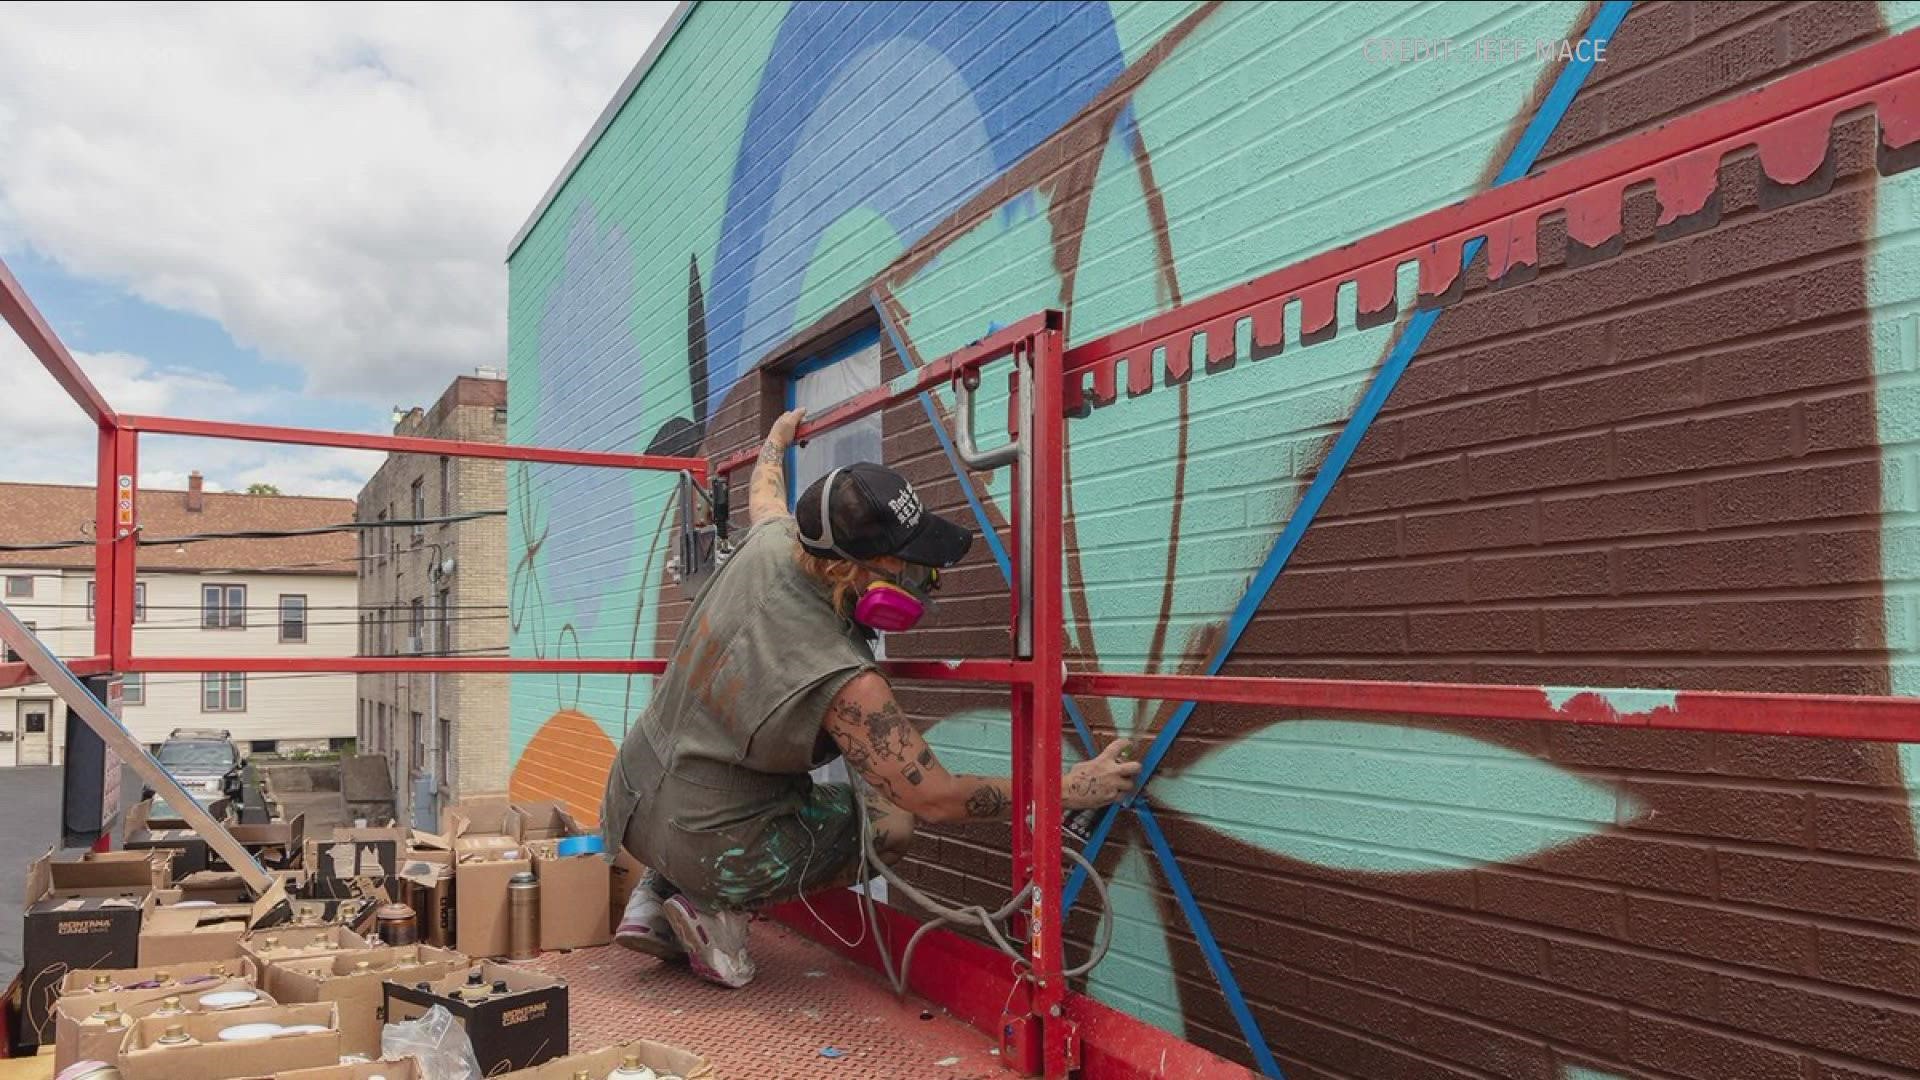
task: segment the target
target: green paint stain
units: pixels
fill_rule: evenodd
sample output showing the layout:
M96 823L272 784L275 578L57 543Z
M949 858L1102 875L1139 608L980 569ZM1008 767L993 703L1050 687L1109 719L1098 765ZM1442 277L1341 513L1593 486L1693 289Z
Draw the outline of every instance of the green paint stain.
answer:
M1893 498L1883 498L1881 560L1891 691L1896 696L1920 696L1920 647L1912 630L1920 570L1920 521L1913 494L1916 443L1920 443L1920 392L1915 381L1917 317L1912 312L1920 297L1920 276L1912 268L1916 253L1920 253L1920 173L1911 171L1880 179L1876 199L1875 240L1868 263L1867 298L1873 321L1874 365L1878 383L1875 399L1882 452L1883 490ZM1920 745L1901 744L1896 755L1907 789L1912 828L1920 836ZM1920 22L1920 3L1883 4L1886 20L1895 31Z
M1139 848L1130 846L1109 880L1109 898L1114 914L1114 933L1111 951L1088 976L1088 991L1093 998L1184 1038L1186 1033L1177 986L1158 907L1151 890L1152 876L1147 860Z
M795 326L802 326L810 323L842 303L878 271L900 254L902 247L897 235L883 217L871 209L860 207L848 212L825 228L808 264L796 310Z
M1664 690L1642 689L1559 687L1546 687L1545 692L1550 705L1557 710L1563 710L1573 698L1586 694L1593 694L1602 698L1614 712L1622 716L1646 715L1662 708L1673 709L1677 704L1677 692Z
M1638 806L1609 789L1585 781L1536 758L1464 736L1410 727L1328 720L1281 722L1208 754L1177 775L1158 778L1149 788L1153 798L1248 844L1292 858L1337 868L1392 873L1457 869L1518 859L1576 840L1638 813Z
M1567 1066L1563 1071L1563 1080L1626 1080L1626 1078L1613 1073L1600 1071L1577 1066Z

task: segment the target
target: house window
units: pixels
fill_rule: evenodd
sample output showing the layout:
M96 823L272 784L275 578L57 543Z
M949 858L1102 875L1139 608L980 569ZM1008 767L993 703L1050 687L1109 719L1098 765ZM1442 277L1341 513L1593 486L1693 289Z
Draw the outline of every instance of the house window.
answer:
M21 658L9 645L2 650L4 654L4 662L13 663L21 662ZM25 627L29 632L37 630L37 622L23 622Z
M411 489L411 495L412 501L411 516L417 523L428 516L424 478L414 480ZM418 542L424 537L424 526L416 523L412 528L413 539Z
M202 712L246 712L246 685L244 673L202 674Z
M410 734L412 746L411 766L416 771L423 770L427 763L427 749L425 744L426 730L421 712L411 712L410 717Z
M301 643L307 641L307 599L305 595L290 594L279 597L280 623L279 640L284 643Z
M439 486L441 515L446 516L453 514L452 466L450 457L442 456L439 460Z
M31 576L21 575L11 575L6 577L5 592L6 597L10 599L19 598L31 598L34 594L34 580Z
M132 673L122 676L123 698L123 705L144 705L144 674Z
M453 650L449 620L450 590L442 589L439 593L436 614L436 627L435 650L442 654L450 654Z
M147 617L147 600L146 583L138 582L135 586L134 618L136 622L145 622ZM89 580L87 584L86 601L86 617L88 621L94 621L96 617L96 583Z
M410 651L418 652L424 649L425 615L423 598L413 598L410 606L409 645Z
M246 626L246 585L203 585L203 629L240 629Z
M434 764L436 783L440 788L450 787L450 778L448 770L449 747L452 741L451 723L446 717L440 717L437 722L437 739L434 751Z
M388 528L378 526L375 531L374 543L379 559L384 560L387 554L390 540ZM389 518L389 511L383 510L377 514L377 521L384 524Z

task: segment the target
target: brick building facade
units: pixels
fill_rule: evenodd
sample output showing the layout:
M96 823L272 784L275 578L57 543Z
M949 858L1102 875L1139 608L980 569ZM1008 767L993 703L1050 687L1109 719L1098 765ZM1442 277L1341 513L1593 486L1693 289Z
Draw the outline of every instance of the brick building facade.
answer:
M484 514L470 520L363 530L359 584L361 655L395 656L501 656L507 648L505 520L498 514L507 501L504 464L484 459L394 453L371 478L356 500L356 521L412 521ZM471 792L501 791L506 779L507 676L467 673L450 675L376 674L359 676L359 726L362 751L388 757L403 818L429 829L438 828L438 807ZM496 377L457 377L430 409L415 408L395 422L395 435L475 442L502 442L506 431L506 383Z
M1603 12L1600 4L1115 3L1032 5L687 5L514 243L509 318L515 443L727 455L750 447L793 400L832 401L1048 306L1066 312L1069 344L1085 342L1486 190L1537 123L1547 134L1532 175L1920 25L1914 4L1634 4L1563 113L1546 104L1571 50L1472 48L1472 42L1576 42ZM1789 183L1753 148L1723 158L1705 207L1670 215L1652 184L1624 192L1618 222L1541 219L1534 270L1489 287L1484 253L1467 268L1271 594L1257 598L1224 674L1633 688L1642 703L1688 688L1920 696L1917 593L1920 178L1867 111L1838 116L1810 173ZM1792 1080L1920 1073L1920 755L1907 746L1248 707L1198 708L1147 794L1253 1021L1243 1025L1141 827L1126 818L1100 856L1118 918L1113 952L1073 989L1244 1064L1263 1041L1293 1077ZM1409 334L1418 286L1409 262L1384 317L1340 292L1333 331L1301 340L1295 310L1278 356L1237 339L1230 362L1169 364L1067 425L1068 649L1074 669L1200 672L1364 391ZM673 521L670 478L516 466L509 528L515 656L660 657L671 647L685 603L664 572ZM596 811L610 754L647 698L646 678L521 678L513 683L512 786ZM928 420L951 424L953 399L942 391L882 413L866 434L937 510L1005 532L1007 477L956 474ZM1005 656L1006 585L989 545L977 544L923 629L887 640L895 657ZM899 695L950 769L1006 772L1006 694L900 685ZM1010 878L1005 827L927 830L909 872L936 896L998 907ZM1095 734L1152 738L1180 703L1079 699ZM898 312L907 354L876 332L875 290ZM992 445L1002 411L983 403L981 442ZM1382 46L1411 39L1461 43L1445 51ZM1081 901L1073 957L1093 928Z

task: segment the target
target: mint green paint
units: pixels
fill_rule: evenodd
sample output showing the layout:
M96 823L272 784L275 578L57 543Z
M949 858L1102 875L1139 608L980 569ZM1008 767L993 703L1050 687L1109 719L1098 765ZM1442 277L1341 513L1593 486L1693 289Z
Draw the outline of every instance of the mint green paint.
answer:
M1897 0L1897 2L1886 2L1881 4L1883 18L1887 25L1889 34L1897 34L1920 25L1920 4L1910 0Z
M1626 1080L1626 1078L1616 1074L1589 1069L1577 1066L1566 1066L1563 1071L1563 1080Z
M952 773L1003 777L1011 775L1011 717L1006 709L982 709L965 711L942 718L922 735L935 751L942 765ZM1085 759L1075 739L1067 738L1062 743L1063 762L1068 768Z
M570 224L583 200L591 202L604 225L625 230L637 252L624 328L643 358L638 410L618 417L617 427L634 442L609 448L637 451L666 418L689 413L686 298L689 255L698 255L703 275L711 274L730 173L756 80L788 5L775 2L749 5L698 4L640 87L509 262L509 442L532 443L541 400L540 317L561 277ZM624 731L623 709L634 713L646 702L651 680L606 676L515 676L511 681L508 744L512 761L558 708L575 704L616 741ZM607 606L594 635L579 643L577 656L650 656L661 595L656 587L668 553L663 541L643 582L649 545L639 541L626 565L589 568L607 581ZM559 634L571 614L556 607L537 614L524 613L511 632L511 654L517 657L576 655L574 641ZM627 529L639 537L652 537L672 480L649 474L635 477L635 520L552 523L556 527ZM513 568L526 553L517 504L508 532L507 565ZM544 493L533 492L533 518L548 523ZM569 569L541 563L535 574L544 583ZM509 467L509 502L513 503L521 465ZM632 647L635 604L640 605L638 647Z
M902 250L899 238L881 215L863 207L840 218L825 230L809 263L797 308L800 326L809 323L830 311L859 289Z
M1109 5L1124 56L1129 64L1135 63L1167 32L1199 6L1199 0L1118 0Z
M1545 687L1545 693L1550 705L1557 710L1563 710L1573 698L1587 694L1600 696L1615 713L1621 716L1647 715L1663 708L1672 709L1677 705L1677 692L1666 690L1624 688Z
M1244 842L1293 858L1351 870L1399 872L1458 868L1521 859L1575 840L1638 813L1626 797L1568 774L1539 759L1464 736L1400 725L1318 720L1278 723L1212 751L1177 774L1160 777L1149 789L1155 801L1200 819Z
M1088 993L1096 999L1185 1038L1186 1033L1174 969L1153 888L1153 875L1142 849L1130 845L1109 880L1109 897L1114 917L1112 947L1107 957L1088 976Z
M1916 333L1920 333L1920 318L1913 314L1920 297L1920 276L1912 267L1920 249L1920 173L1910 171L1877 180L1874 243L1867 274L1867 300L1874 319L1874 367L1878 380L1875 398L1882 453L1883 489L1896 497L1883 501L1881 557L1891 690L1897 696L1920 696L1920 644L1914 641L1915 608L1920 592L1920 517L1912 491L1920 426L1920 375L1916 375ZM1897 754L1907 788L1910 813L1916 834L1920 836L1920 745L1902 744ZM1920 2L1883 3L1883 15L1893 33L1920 25Z

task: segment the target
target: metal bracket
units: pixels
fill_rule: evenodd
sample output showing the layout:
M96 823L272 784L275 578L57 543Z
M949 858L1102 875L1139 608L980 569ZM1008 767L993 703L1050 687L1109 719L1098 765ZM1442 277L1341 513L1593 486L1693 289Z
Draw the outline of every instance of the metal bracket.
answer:
M988 451L980 451L975 443L973 431L976 393L981 377L977 370L969 370L955 376L953 386L959 413L954 440L956 452L964 464L975 471L990 471L1013 463L1020 457L1025 440L1025 427L1014 440Z

